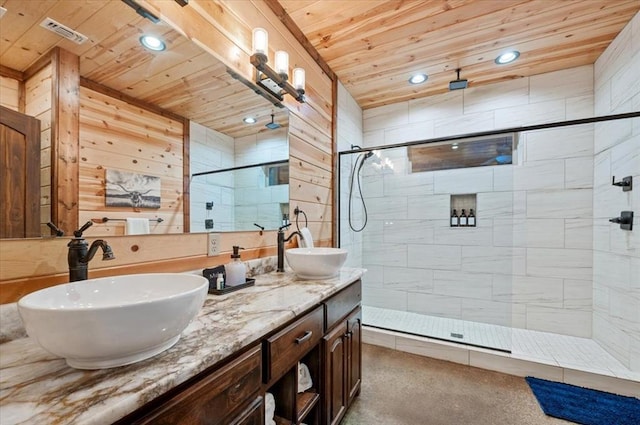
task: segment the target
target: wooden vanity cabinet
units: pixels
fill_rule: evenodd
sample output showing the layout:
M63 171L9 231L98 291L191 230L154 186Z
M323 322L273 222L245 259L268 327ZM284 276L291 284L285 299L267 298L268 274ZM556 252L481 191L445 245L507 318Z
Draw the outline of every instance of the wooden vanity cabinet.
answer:
M350 405L359 393L361 378L361 282L357 281L326 300L319 306L299 318L293 323L265 340L262 348L265 355L265 391L273 394L276 402L275 421L277 425L297 425L303 423L310 425L328 424L337 424L341 421ZM302 362L308 367L313 383L313 387L301 393L297 393L298 385L298 362ZM308 345L300 347L295 341L304 337ZM321 333L314 338L316 330Z
M323 362L322 384L323 392L322 425L338 425L359 392L361 383L361 284L359 280L347 288L325 302L327 323L330 328L322 340Z
M212 368L191 379L118 421L115 425L265 425L265 392L273 393L276 403L274 419L277 425L334 425L341 421L350 405L359 393L361 380L361 282L358 280L281 328L268 335L259 343L221 366ZM301 361L308 367L313 386L298 394L298 365Z
M276 404L274 421L279 425L304 423L310 425L319 425L319 416L318 403L320 399L320 394L317 386L320 381L320 341L324 334L324 306L319 305L264 341L263 350L265 356L264 379L266 386L266 392L273 394ZM313 387L298 394L298 365L302 361L309 370L313 383Z

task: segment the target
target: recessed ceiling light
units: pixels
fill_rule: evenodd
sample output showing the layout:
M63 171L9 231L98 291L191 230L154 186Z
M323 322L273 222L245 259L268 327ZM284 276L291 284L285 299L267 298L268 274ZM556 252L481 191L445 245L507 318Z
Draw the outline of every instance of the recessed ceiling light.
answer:
M454 143L451 145L451 149L454 150L458 149L459 147L460 146L456 143Z
M520 52L513 50L515 51L512 51L506 52L500 55L495 59L495 63L501 65L510 63L514 61L520 56Z
M411 76L408 81L412 84L419 84L424 82L427 81L428 77L426 74L415 74Z
M244 123L249 124L255 124L257 122L256 118L252 117L245 117L243 120Z
M139 40L142 45L146 48L150 50L157 51L162 51L166 49L165 43L160 39L154 36L148 35L143 35Z

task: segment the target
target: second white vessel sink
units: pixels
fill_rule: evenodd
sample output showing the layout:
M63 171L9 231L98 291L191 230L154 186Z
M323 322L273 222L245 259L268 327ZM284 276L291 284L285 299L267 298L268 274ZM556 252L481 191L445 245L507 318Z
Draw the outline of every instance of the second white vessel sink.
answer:
M50 353L65 358L69 366L81 369L98 369L120 366L147 359L173 346L179 339L181 333L202 308L208 289L208 280L201 276L176 273L153 273L126 275L94 279L63 284L43 289L24 296L18 303L18 309L28 334Z
M344 249L340 248L315 247L313 248L294 248L285 250L285 256L289 265L298 277L305 279L325 279L333 277L339 274L340 269L346 261L348 252Z

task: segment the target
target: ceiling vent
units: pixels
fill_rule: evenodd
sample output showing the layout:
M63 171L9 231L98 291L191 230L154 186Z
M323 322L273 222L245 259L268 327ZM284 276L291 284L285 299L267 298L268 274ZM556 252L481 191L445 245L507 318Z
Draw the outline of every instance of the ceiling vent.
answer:
M88 40L88 37L65 26L59 23L52 19L47 17L40 24L40 26L76 43L81 44L87 40Z

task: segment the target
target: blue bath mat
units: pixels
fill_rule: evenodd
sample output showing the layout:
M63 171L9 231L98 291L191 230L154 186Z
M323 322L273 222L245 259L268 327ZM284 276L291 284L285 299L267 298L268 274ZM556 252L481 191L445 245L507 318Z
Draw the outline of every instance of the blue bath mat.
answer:
M640 399L584 388L563 383L549 381L532 377L526 377L527 382L532 390L545 414L554 417L585 425L640 425Z

